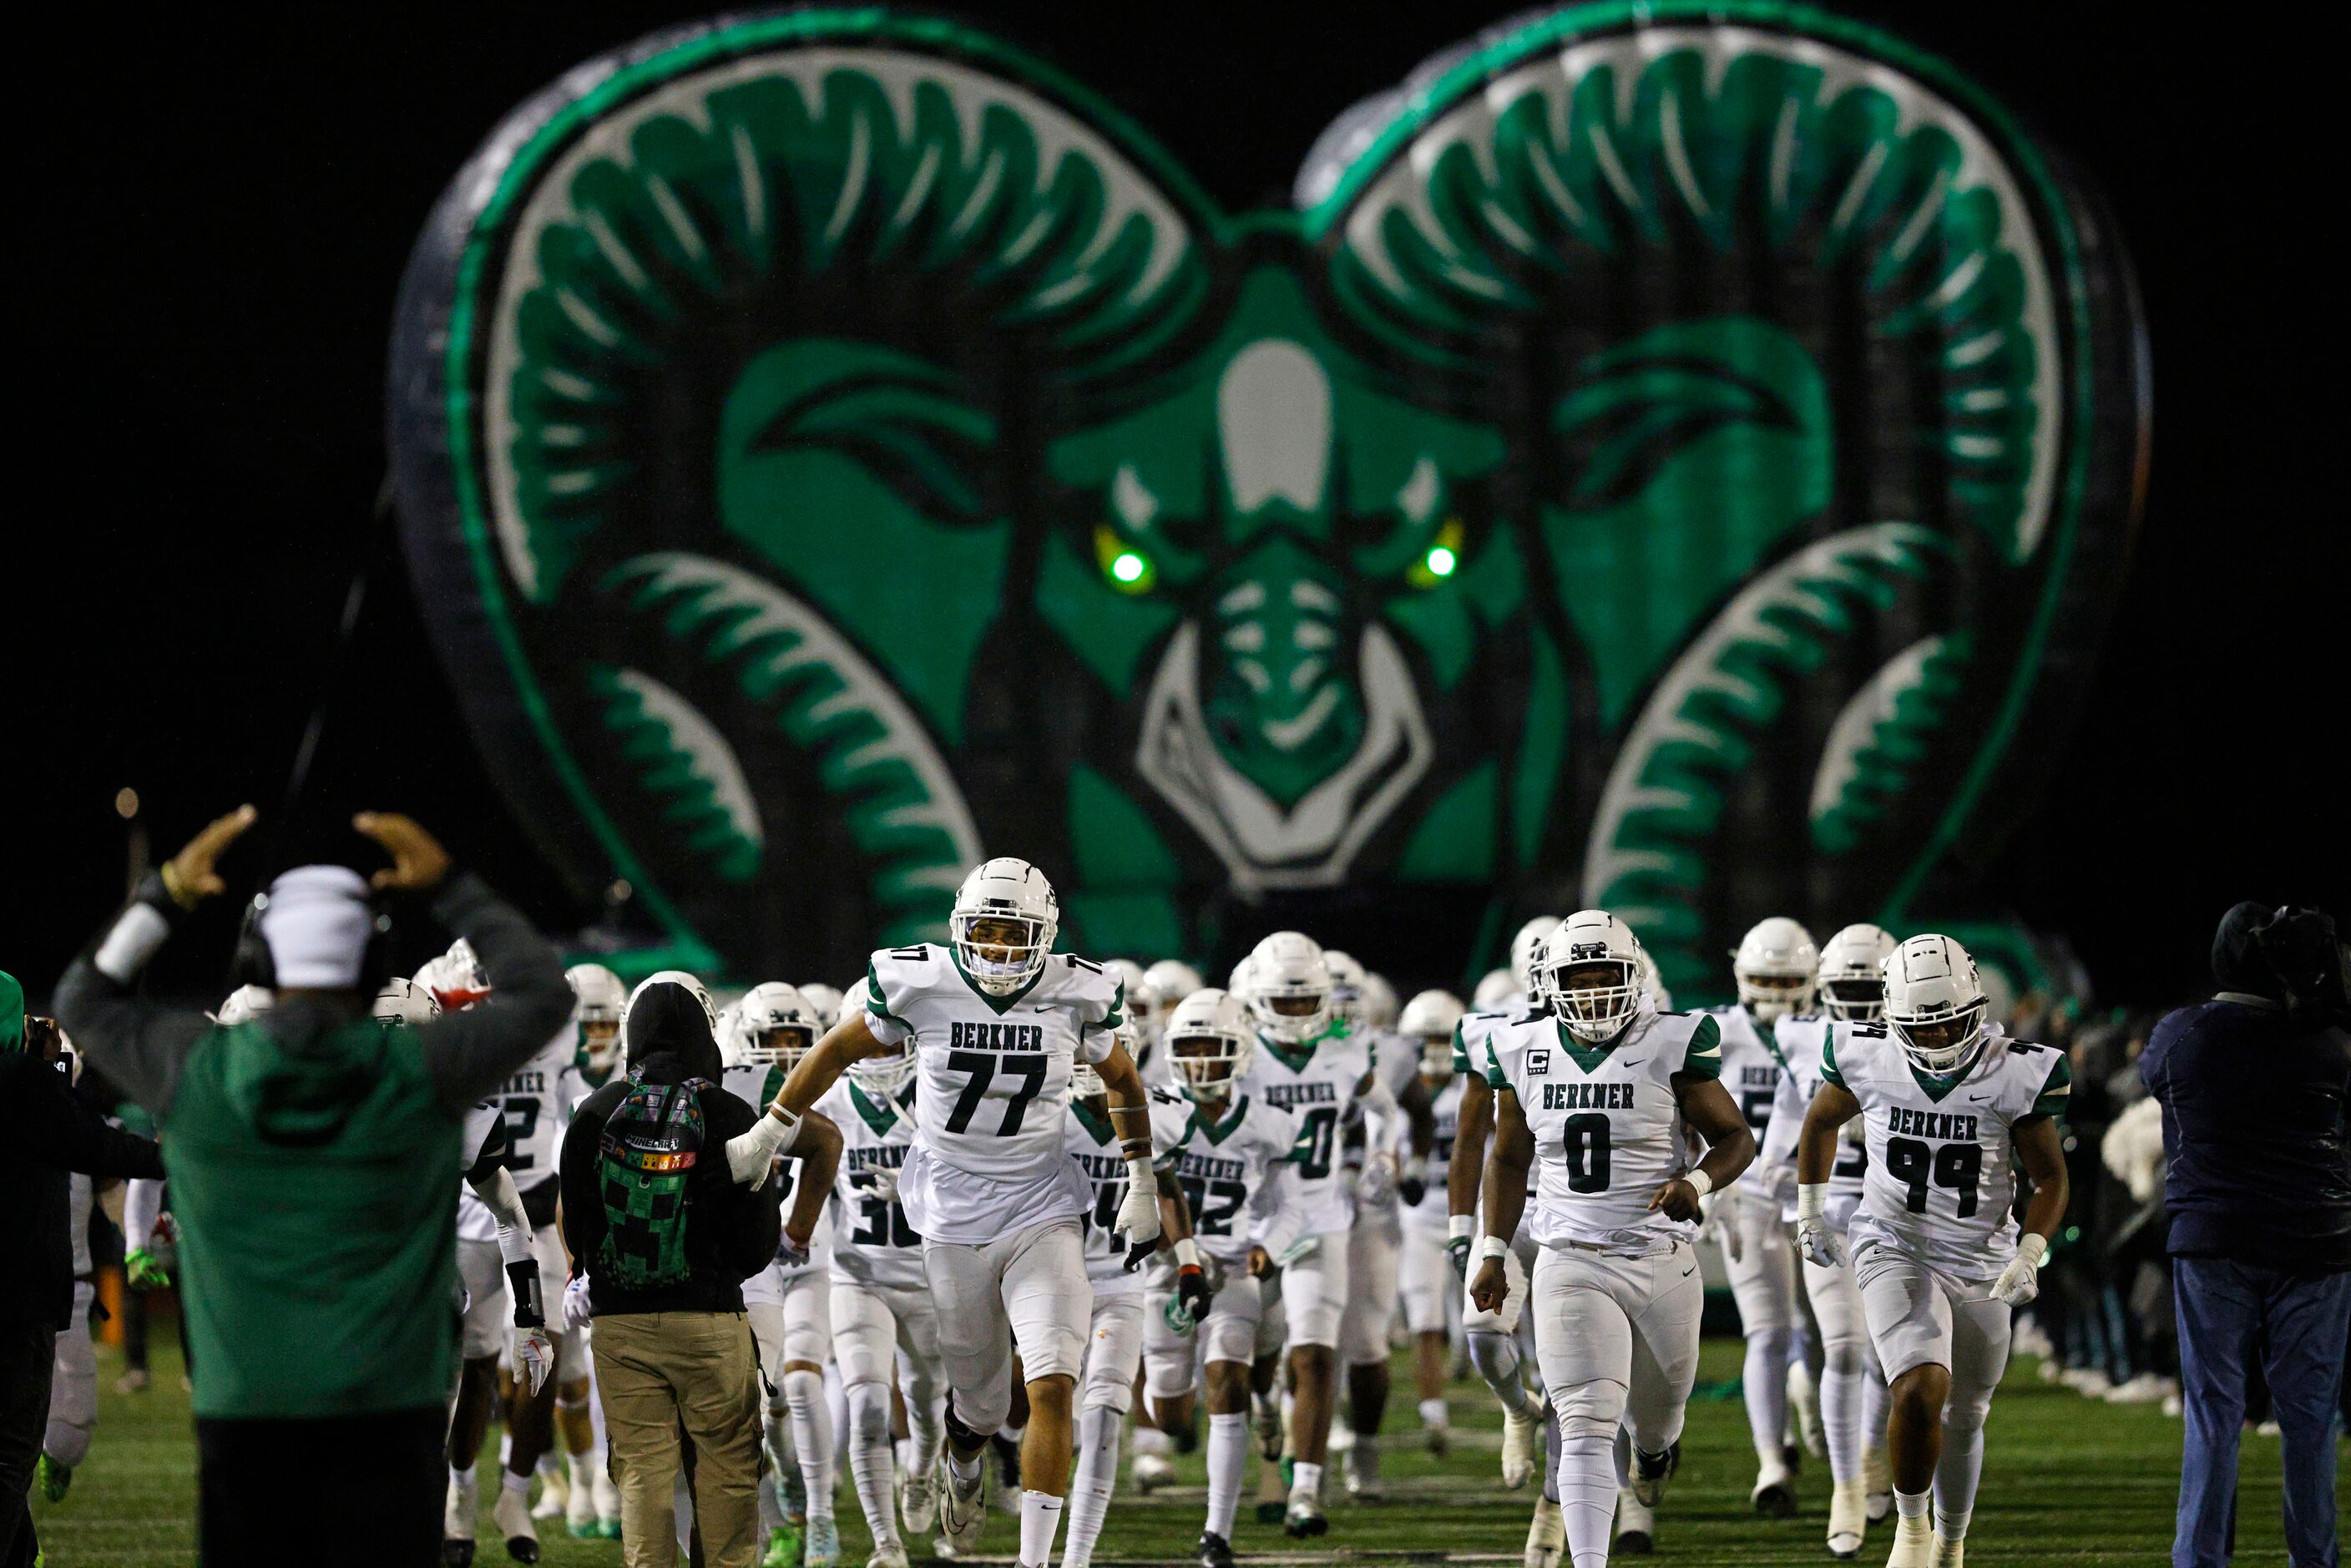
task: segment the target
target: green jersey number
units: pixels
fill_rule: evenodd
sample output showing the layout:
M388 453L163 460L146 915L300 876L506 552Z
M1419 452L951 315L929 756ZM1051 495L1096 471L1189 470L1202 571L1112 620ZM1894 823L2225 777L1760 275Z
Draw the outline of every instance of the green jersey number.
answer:
M1292 1156L1299 1166L1299 1175L1302 1179L1313 1180L1327 1177L1332 1172L1339 1113L1335 1106L1321 1106L1301 1115L1301 1132Z

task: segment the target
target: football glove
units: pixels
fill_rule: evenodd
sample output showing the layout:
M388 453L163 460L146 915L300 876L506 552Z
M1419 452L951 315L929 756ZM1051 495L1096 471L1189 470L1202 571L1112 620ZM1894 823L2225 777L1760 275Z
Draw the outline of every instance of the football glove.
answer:
M1127 1155L1128 1186L1114 1220L1114 1228L1125 1237L1129 1247L1124 1269L1131 1273L1156 1251L1161 1230L1155 1178L1147 1147Z
M2011 1307L2021 1307L2032 1301L2038 1294L2037 1271L2048 1253L2046 1239L2035 1233L2027 1233L2019 1243L2017 1253L1999 1277L1992 1289L1992 1297Z
M1209 1310L1214 1290L1207 1277L1201 1255L1195 1240L1187 1237L1175 1244L1174 1249L1178 1264L1176 1288L1177 1302L1184 1307L1186 1317L1194 1323L1204 1320Z
M1822 1269L1841 1266L1846 1261L1848 1253L1845 1239L1827 1224L1824 1216L1826 1184L1800 1184L1798 1190L1797 1241L1806 1260Z
M898 1171L885 1167L876 1167L867 1175L865 1188L868 1196L884 1204L896 1201L898 1197Z
M779 1233L779 1240L775 1258L777 1264L786 1270L799 1270L809 1265L812 1255L810 1244L795 1240L787 1230Z
M126 1281L131 1289L143 1291L170 1288L172 1281L169 1271L159 1259L147 1249L137 1249L129 1252L125 1257Z
M516 1323L511 1330L512 1363L517 1382L526 1385L530 1395L536 1396L550 1375L554 1365L555 1351L553 1340L545 1325Z
M1396 1196L1396 1170L1392 1157L1384 1154L1374 1154L1364 1161L1356 1186L1356 1198L1361 1205L1375 1208L1386 1207Z
M567 1331L586 1327L591 1321L589 1278L583 1272L573 1275L567 1284L561 1305L562 1322Z
M1466 1283L1468 1276L1468 1263L1474 1239L1475 1220L1471 1215L1455 1215L1448 1218L1446 1249L1458 1281Z

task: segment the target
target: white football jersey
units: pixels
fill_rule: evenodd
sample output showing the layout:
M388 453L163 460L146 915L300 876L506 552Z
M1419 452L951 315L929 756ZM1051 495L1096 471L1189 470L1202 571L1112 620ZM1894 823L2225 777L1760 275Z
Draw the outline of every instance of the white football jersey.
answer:
M1836 1030L1822 1060L1822 1077L1851 1092L1863 1108L1868 1160L1861 1205L1850 1222L1852 1245L1881 1244L1961 1280L1992 1279L2011 1260L2019 1230L2012 1211L2019 1186L2011 1129L2020 1120L2062 1113L2070 1092L2070 1068L2065 1052L1995 1033L1971 1068L1959 1076L1936 1079L1915 1068L1884 1022L1849 1023Z
M505 1163L520 1192L529 1194L559 1179L559 1153L571 1108L559 1098L559 1081L576 1051L573 1027L568 1023L561 1031L495 1091L468 1111L468 1136L474 1116L486 1105L495 1105L503 1123L507 1153ZM465 1240L495 1241L496 1219L465 1183L459 1184L458 1235ZM551 1204L551 1194L532 1201Z
M773 1289L779 1282L824 1270L829 1266L833 1230L832 1208L829 1201L811 1233L808 1262L789 1269L777 1263L744 1282L747 1291ZM787 1075L779 1065L749 1063L725 1068L720 1086L757 1112L770 1104ZM803 1162L788 1155L782 1159L783 1175L778 1185L779 1207L789 1217Z
M1719 1026L1722 1065L1721 1082L1740 1112L1761 1149L1782 1075L1782 1052L1771 1028L1759 1024L1743 1006L1731 1005L1706 1009ZM1743 1174L1739 1182L1751 1191L1762 1185Z
M813 1106L839 1127L842 1146L833 1196L839 1219L833 1227L831 1276L836 1280L872 1287L927 1288L920 1236L907 1220L902 1202L879 1198L870 1189L873 1171L901 1171L914 1137L914 1119L908 1103L873 1096L844 1075Z
M1447 1168L1457 1137L1464 1077L1458 1071L1431 1094L1431 1106L1437 1128L1430 1155L1429 1180L1420 1203L1404 1210L1406 1220L1442 1234L1447 1227Z
M1491 1037L1514 1025L1550 1019L1549 1010L1515 1005L1506 1009L1467 1013L1457 1024L1454 1038L1455 1083L1474 1073L1481 1082L1492 1083ZM1528 1177L1529 1214L1539 1185L1539 1170L1531 1167ZM1472 1211L1482 1218L1482 1174L1481 1193ZM1458 1104L1456 1101L1456 1126L1458 1137Z
M1759 1147L1758 1167L1794 1164L1802 1124L1821 1084L1821 1061L1832 1029L1850 1028L1819 1014L1782 1019L1774 1031L1784 1068L1768 1125ZM1867 1155L1863 1119L1855 1118L1840 1128L1840 1142L1826 1196L1824 1217L1836 1230L1844 1230L1861 1197ZM1792 1196L1782 1204L1782 1218L1792 1224L1797 1213Z
M623 1070L618 1061L600 1078L591 1075L586 1066L576 1057L565 1066L558 1082L557 1098L568 1121L581 1103L615 1076L622 1074Z
M1310 1152L1301 1118L1245 1092L1228 1103L1221 1116L1212 1124L1197 1105L1179 1094L1155 1092L1151 1103L1154 1143L1164 1178L1176 1183L1183 1191L1200 1249L1231 1269L1245 1266L1255 1221L1270 1220L1290 1197L1297 1155Z
M1301 1151L1297 1162L1295 1202L1301 1210L1301 1235L1331 1235L1350 1229L1353 1218L1353 1201L1339 1167L1341 1125L1355 1113L1358 1097L1373 1070L1369 1043L1338 1021L1314 1040L1294 1050L1260 1034L1242 1085L1242 1093L1299 1115L1301 1124Z
M1655 1013L1644 1006L1615 1040L1604 1047L1588 1047L1548 1015L1535 1015L1486 1033L1489 1084L1514 1093L1536 1145L1536 1192L1527 1227L1536 1243L1549 1247L1580 1246L1635 1256L1658 1251L1692 1234L1695 1228L1648 1207L1658 1187L1689 1169L1685 1130L1671 1079L1678 1073L1711 1079L1720 1071L1719 1024L1712 1014Z
M1114 1228L1118 1212L1128 1192L1129 1181L1119 1138L1107 1115L1097 1116L1085 1103L1072 1101L1064 1126L1064 1142L1068 1158L1085 1183L1091 1201L1081 1213L1086 1271L1097 1301L1141 1291L1146 1282L1141 1268L1131 1273L1125 1270L1126 1242Z
M915 1145L902 1181L902 1201L917 1231L936 1241L980 1245L1058 1215L1075 1213L1092 1202L1064 1150L1071 1074L1076 1061L1096 1065L1108 1058L1122 1021L1123 985L1114 970L1067 955L1052 955L1029 987L1008 997L991 997L967 980L949 946L928 944L878 951L872 957L863 1003L870 1030L886 1044L912 1038L916 1059Z

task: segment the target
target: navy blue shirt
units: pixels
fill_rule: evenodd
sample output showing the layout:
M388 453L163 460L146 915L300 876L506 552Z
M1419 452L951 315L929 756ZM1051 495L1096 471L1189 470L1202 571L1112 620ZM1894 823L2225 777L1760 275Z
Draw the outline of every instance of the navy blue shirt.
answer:
M2141 1075L2163 1109L2170 1253L2176 1256L2220 1257L2273 1267L2335 1271L2351 1268L2351 1033L2292 1019L2283 1009L2231 998L2169 1012L2158 1024L2140 1061Z

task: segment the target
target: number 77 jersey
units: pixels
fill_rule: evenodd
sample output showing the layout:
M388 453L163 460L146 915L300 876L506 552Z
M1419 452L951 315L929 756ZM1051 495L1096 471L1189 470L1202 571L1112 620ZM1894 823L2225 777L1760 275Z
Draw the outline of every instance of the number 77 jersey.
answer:
M1063 1148L1071 1070L1077 1060L1095 1065L1107 1059L1122 1019L1123 987L1115 973L1071 955L1051 955L1029 986L1006 997L986 994L966 977L949 947L929 944L875 952L862 998L870 1030L886 1044L912 1037L916 1059L915 1135L901 1182L901 1202L916 1232L935 1242L982 1245L1056 1216L1078 1214L1091 1199Z
M1994 1033L1972 1066L1951 1077L1937 1077L1917 1069L1885 1024L1839 1022L1823 1045L1820 1076L1847 1090L1862 1106L1868 1159L1862 1202L1848 1229L1851 1245L1881 1244L1961 1280L1996 1277L2013 1256L2019 1229L2012 1214L2018 1186L2012 1132L2018 1122L2063 1112L2070 1088L2070 1068L2064 1052Z

